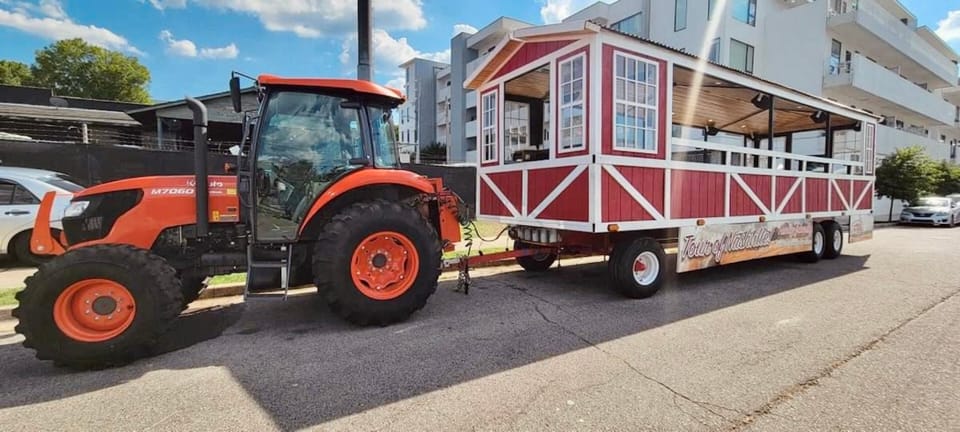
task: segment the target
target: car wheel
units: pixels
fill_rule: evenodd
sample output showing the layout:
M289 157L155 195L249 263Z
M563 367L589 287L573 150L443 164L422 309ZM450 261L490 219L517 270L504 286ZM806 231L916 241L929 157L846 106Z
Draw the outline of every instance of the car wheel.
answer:
M44 263L48 262L52 256L48 256L36 255L32 253L30 246L32 231L27 231L17 235L12 242L13 246L12 249L17 260L22 263L35 267L37 267Z

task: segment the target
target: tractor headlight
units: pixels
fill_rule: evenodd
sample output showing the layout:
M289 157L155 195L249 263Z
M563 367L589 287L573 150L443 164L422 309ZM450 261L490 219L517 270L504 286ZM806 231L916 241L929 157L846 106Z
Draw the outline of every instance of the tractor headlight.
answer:
M86 210L90 203L89 201L75 201L70 204L64 211L63 217L66 218L78 217Z

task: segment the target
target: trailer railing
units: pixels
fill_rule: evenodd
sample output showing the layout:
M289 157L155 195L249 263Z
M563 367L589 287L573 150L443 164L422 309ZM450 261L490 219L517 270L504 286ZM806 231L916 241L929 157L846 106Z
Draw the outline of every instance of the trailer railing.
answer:
M729 166L745 173L757 173L768 174L787 171L792 172L805 172L831 174L862 175L864 162L806 155L747 147L739 147L726 144L714 143L674 137L672 141L674 155L684 153L675 151L680 148L717 152L723 156L719 162L708 162L681 160L686 163ZM751 163L757 158L765 158L765 163ZM778 165L778 161L783 161L783 166Z

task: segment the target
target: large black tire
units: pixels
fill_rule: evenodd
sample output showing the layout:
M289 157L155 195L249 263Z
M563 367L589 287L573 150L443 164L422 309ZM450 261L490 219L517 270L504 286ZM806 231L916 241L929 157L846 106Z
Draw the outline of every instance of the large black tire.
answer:
M815 263L824 257L824 253L827 248L826 245L826 236L824 228L820 223L815 222L813 225L813 231L811 247L810 251L801 253L799 256L800 260L807 263Z
M317 242L313 256L313 272L318 291L332 310L348 321L358 325L387 325L405 320L415 312L424 307L429 297L435 292L441 268L441 244L434 228L415 208L380 199L367 202L357 203L343 210L326 224ZM415 254L418 262L415 275L411 274L414 282L393 298L377 299L367 294L374 287L358 286L354 281L354 256L361 247L361 243L379 233L397 233L406 238L414 247L405 249L410 254ZM394 261L390 258L381 258L383 266L391 266L398 262L409 266L408 257Z
M12 241L12 247L13 253L18 261L29 266L37 267L49 261L51 257L36 255L32 253L30 245L32 231L27 231L17 235Z
M149 354L151 348L179 315L183 301L180 281L175 270L164 260L148 251L124 245L89 246L68 252L43 265L36 274L26 279L26 288L16 295L19 305L12 314L20 320L15 330L25 337L23 347L35 349L37 359L54 361L57 365L80 369L95 369L123 365ZM126 329L109 339L95 342L83 342L67 335L58 325L54 317L55 304L62 293L76 283L93 279L104 279L118 284L127 290L136 304L132 320Z
M836 259L841 255L844 244L842 226L834 220L822 222L822 227L824 231L824 239L825 239L823 255L823 259Z
M516 258L517 263L526 271L531 272L543 272L549 270L551 266L555 263L558 257L557 253L551 253L547 254L541 254L526 256L521 256ZM518 240L514 242L514 249L518 250L537 246L532 246Z
M611 279L615 288L626 297L638 299L647 298L655 294L661 288L666 267L666 255L660 243L653 239L647 238L639 238L630 240L624 240L616 244L610 256L608 267ZM639 275L634 272L638 261L644 263L644 268Z

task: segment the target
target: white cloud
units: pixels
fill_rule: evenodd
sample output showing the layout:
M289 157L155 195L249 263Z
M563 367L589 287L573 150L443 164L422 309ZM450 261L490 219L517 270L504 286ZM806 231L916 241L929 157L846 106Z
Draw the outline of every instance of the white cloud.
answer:
M53 0L42 0L37 4L18 2L3 1L2 5L10 5L10 9L0 8L0 26L12 28L43 38L56 41L66 39L79 38L93 45L138 55L145 55L125 38L107 29L91 25L84 25L73 22L67 15L59 1Z
M175 9L181 9L186 7L186 0L149 0L149 3L155 8L159 10L163 10L168 8Z
M357 6L354 0L189 0L189 2L202 6L252 15L258 18L267 30L281 32L291 32L303 38L316 38L349 34L356 31L357 15ZM422 0L372 0L374 15L373 19L376 27L388 29L419 30L425 28L427 23L423 13ZM149 0L157 9L187 7L187 0Z
M63 7L59 0L40 0L38 7L40 12L44 15L51 18L59 19L63 19L67 18L67 15L63 8Z
M935 32L939 37L948 42L960 40L960 10L956 10L952 11L949 11L946 18L938 22L938 27Z
M234 43L218 48L201 48L198 50L196 45L193 41L186 39L178 40L174 38L172 33L166 29L160 32L159 38L167 44L166 52L172 55L184 57L192 57L215 59L233 59L237 57L240 52Z
M477 33L478 29L468 24L454 24L453 37L461 33L465 33L472 34Z
M374 29L371 44L371 48L373 52L373 69L376 74L389 76L390 80L386 84L400 89L404 89L405 75L399 65L417 57L444 63L450 63L450 49L436 52L422 52L411 46L405 37L394 39L387 31L380 29ZM357 41L355 32L344 40L339 58L345 68L351 68L355 66L357 61Z
M541 5L540 14L544 23L550 24L562 22L562 20L596 2L596 0L537 0ZM609 1L604 2L609 3Z
M237 57L240 52L234 43L230 43L229 45L218 48L202 48L200 51L200 58L223 59L233 59Z

